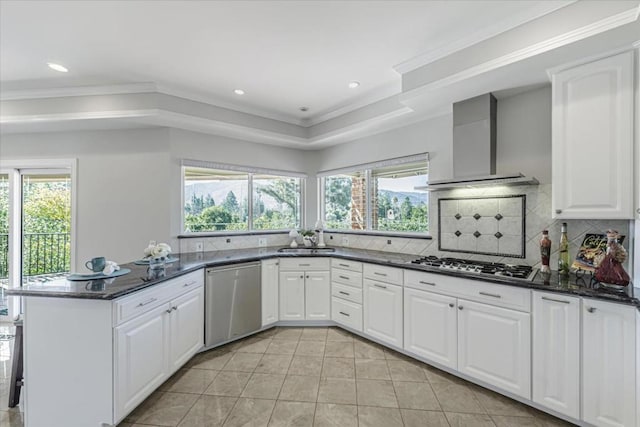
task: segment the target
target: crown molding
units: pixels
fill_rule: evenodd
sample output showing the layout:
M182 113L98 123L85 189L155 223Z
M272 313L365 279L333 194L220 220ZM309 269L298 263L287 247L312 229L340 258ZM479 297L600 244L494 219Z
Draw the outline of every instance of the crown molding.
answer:
M398 78L398 80L381 86L368 92L354 101L346 101L340 105L329 111L303 120L303 126L308 128L343 115L368 105L399 94L402 92L402 83Z
M550 51L579 41L636 21L640 12L640 6L606 18L549 39L515 51L469 68L441 79L434 81L401 94L399 99L403 102L430 92L480 75Z
M134 119L157 116L159 109L144 109L142 110L124 110L102 111L81 112L67 113L39 114L12 116L0 116L0 125L5 124L23 124L53 122L63 122L85 120L112 119Z
M5 90L0 91L0 101L7 101L50 98L106 95L148 93L157 92L157 84L150 82L145 82L141 83L121 84L111 85L89 86L65 87L41 89Z
M546 70L547 75L550 81L553 79L553 75L564 70L578 66L584 64L602 59L611 56L615 55L635 49L640 47L640 40L621 47L596 54L581 58L579 60L573 61L563 64L559 66L553 67Z
M457 52L484 41L517 27L537 19L572 4L578 0L569 0L559 5L552 3L540 2L533 8L534 14L532 15L527 11L514 16L509 19L501 21L493 25L479 30L468 36L432 49L417 56L394 66L393 69L400 74L404 74L431 63Z

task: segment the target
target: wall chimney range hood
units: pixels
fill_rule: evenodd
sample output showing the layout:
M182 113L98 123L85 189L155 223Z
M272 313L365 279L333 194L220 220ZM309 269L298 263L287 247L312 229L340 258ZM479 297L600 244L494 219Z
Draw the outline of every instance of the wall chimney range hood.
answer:
M453 104L453 179L431 181L425 186L415 187L416 190L437 191L458 188L485 186L525 185L535 185L539 183L534 177L527 177L520 173L496 174L496 125L497 101L492 94L486 94Z

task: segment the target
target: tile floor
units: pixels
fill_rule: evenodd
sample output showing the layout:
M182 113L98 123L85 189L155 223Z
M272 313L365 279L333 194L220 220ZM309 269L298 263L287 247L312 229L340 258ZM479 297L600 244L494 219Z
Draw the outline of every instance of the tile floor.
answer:
M495 393L455 377L337 328L274 328L235 343L197 355L126 418L118 427L169 426L193 427L234 426L359 426L363 427L426 426L478 427L563 426L570 424Z

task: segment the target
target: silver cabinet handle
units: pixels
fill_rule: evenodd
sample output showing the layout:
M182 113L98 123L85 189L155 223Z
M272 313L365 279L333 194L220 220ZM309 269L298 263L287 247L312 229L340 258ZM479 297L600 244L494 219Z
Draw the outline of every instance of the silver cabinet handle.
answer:
M386 289L387 289L387 287L382 285L374 284L374 286L379 288Z
M300 275L300 278L303 279L304 277L304 275Z
M385 277L388 275L385 273L375 272L372 274Z
M550 301L567 304L570 304L570 301L556 299L543 296L540 298L544 300Z
M309 275L306 275L306 278L309 278Z
M166 310L166 313L171 313L173 310L173 308Z
M458 306L459 311L460 310L463 310L463 306Z
M555 212L556 214L560 214L562 213L562 209L556 209Z
M639 207L636 211L636 213L640 214L640 209Z
M346 280L350 280L350 278L346 276L340 275L341 276L337 276L340 278Z
M434 286L436 286L436 284L432 282L420 281L418 282L425 285Z
M172 306L172 308L170 309L174 310L178 310L178 307L176 306Z
M195 284L196 282L197 281L193 281L186 283L182 286L184 287L188 287Z
M299 266L309 266L312 264L306 263L300 263Z
M501 295L497 294L495 294L484 292L480 291L482 292L479 292L480 295L487 296L495 298L501 298Z
M342 291L339 291L340 294L347 295L347 296L351 294L350 293Z
M343 315L344 316L350 317L350 314L340 311L339 314Z
M596 308L594 307L586 307L586 310L590 313L594 313L596 310Z
M157 298L152 298L147 301L139 303L137 306L138 307L142 307L149 304L154 302L157 301Z
M454 304L453 303L449 303L449 307L453 308L454 306Z
M344 267L350 267L350 265L348 264L339 263L338 265Z

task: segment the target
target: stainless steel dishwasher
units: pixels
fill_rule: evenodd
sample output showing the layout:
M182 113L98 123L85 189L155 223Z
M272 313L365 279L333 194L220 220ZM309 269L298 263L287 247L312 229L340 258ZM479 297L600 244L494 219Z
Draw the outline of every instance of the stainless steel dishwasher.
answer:
M261 262L255 262L216 268L207 269L205 294L206 302L205 347L209 347L240 337L260 329L262 325L261 306Z

